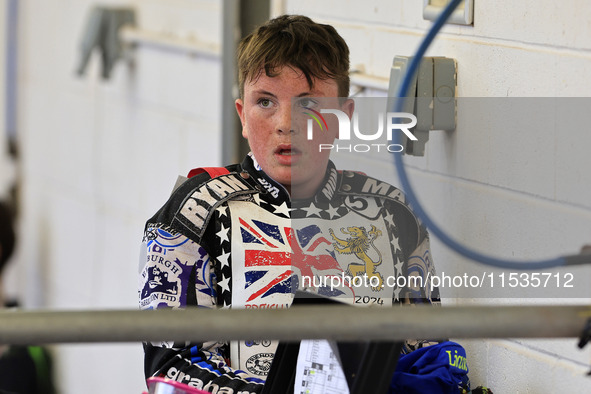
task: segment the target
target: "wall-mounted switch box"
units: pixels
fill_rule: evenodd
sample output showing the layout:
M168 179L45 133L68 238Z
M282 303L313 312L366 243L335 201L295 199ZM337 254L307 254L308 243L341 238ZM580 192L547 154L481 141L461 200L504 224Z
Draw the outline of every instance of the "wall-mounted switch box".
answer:
M457 76L455 59L440 57L424 57L421 62L416 75L412 80L403 104L403 112L413 113L417 118L417 124L412 132L418 141L414 141L403 138L404 153L423 157L430 130L444 130L448 131L455 130L456 124L456 96ZM390 81L388 93L388 110L392 111L402 80L412 57L395 56L390 75Z

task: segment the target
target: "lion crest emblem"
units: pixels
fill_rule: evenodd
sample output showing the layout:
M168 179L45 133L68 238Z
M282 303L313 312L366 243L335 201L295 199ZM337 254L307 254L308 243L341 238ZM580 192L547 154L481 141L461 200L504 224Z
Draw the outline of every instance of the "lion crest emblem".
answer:
M342 233L351 236L344 239L338 238L332 229L329 229L330 234L335 242L333 244L335 251L341 254L354 254L362 263L353 262L348 265L346 273L353 277L360 275L367 275L368 279L377 278L378 286L372 286L372 290L376 292L381 291L383 287L383 276L375 270L382 262L382 256L380 252L374 245L374 240L383 234L373 224L369 232L363 227L352 226L339 229ZM370 247L374 249L378 255L378 261L373 261L368 254Z

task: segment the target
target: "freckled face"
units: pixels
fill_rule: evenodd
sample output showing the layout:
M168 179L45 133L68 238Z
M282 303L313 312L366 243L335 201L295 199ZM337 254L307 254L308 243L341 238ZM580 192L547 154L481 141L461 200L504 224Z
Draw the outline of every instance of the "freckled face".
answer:
M312 140L307 140L306 119L301 114L304 107L320 109L317 98L330 98L323 100L322 107L339 108L351 116L353 109L353 102L348 100L342 107L338 102L338 86L334 80L314 80L314 89L310 87L303 73L298 69L283 67L276 77L268 77L263 71L256 80L245 82L243 99L236 99L236 106L242 125L242 136L246 138L257 161L265 172L288 190L293 198L305 198L314 195L323 180L328 162L330 150L326 149L319 152L319 144L332 144L338 133L338 128L335 115L326 116L328 128L322 131L315 127ZM292 124L292 112L299 114Z

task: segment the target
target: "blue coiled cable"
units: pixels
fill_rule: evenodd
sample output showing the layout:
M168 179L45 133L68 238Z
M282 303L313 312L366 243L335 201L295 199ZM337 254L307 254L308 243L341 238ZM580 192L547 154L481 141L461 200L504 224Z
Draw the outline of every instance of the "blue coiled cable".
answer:
M519 270L538 270L570 265L591 263L591 256L581 255L565 256L546 260L518 261L502 259L480 253L461 244L447 234L429 217L420 204L410 184L403 161L402 154L394 154L394 161L401 185L413 210L431 232L450 248L460 254L472 260L491 266L504 269ZM435 22L425 37L411 61L397 93L398 100L396 100L394 112L403 112L403 98L407 96L411 82L427 49L455 9L462 0L452 0L445 8ZM393 139L394 143L401 144L401 133L395 133L396 135Z

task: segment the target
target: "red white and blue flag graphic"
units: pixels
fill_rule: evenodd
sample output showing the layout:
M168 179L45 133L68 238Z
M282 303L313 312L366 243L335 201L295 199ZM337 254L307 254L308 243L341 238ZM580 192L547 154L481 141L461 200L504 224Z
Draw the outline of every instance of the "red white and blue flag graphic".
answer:
M244 264L245 290L248 295L245 302L266 303L266 298L274 294L288 294L292 292L292 285L295 290L303 277L307 277L311 280L314 276L335 275L339 274L343 271L335 257L331 241L324 236L319 226L314 223L300 229L292 229L289 219L279 225L260 220L239 218L241 242L244 247Z
M249 295L245 302L251 302L258 298L264 298L276 293L285 294L291 292L291 278L292 274L291 263L291 253L289 242L291 235L291 228L272 224L257 220L247 220L239 218L242 241L245 249L244 273L246 282L245 287Z

